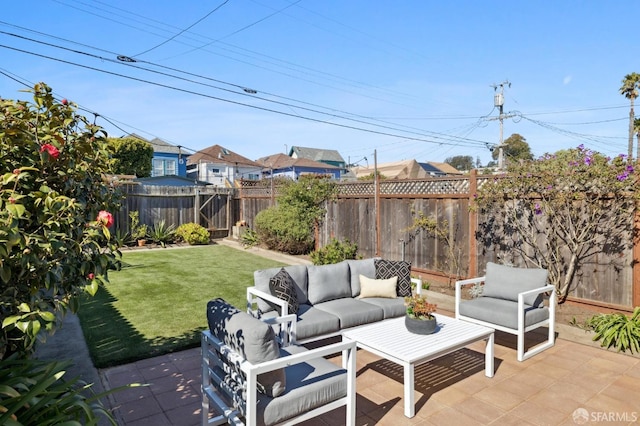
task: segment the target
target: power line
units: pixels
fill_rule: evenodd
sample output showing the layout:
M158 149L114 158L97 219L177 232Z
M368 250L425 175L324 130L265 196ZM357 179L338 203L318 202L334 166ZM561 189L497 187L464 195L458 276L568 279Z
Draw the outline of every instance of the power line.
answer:
M153 50L165 44L174 39L195 26L196 25L201 22L212 14L218 10L223 6L228 3L229 0L224 0L221 4L216 7L204 16L199 19L188 27L182 30L178 33L167 39L157 45L150 48L138 54L134 55L134 57L140 56Z
M165 88L176 91L242 106L295 118L303 119L309 121L354 130L391 137L420 141L429 143L450 144L446 142L439 142L427 139L401 135L333 122L272 109L223 98L173 86L166 84L143 79L97 68L61 59L0 44L0 47L11 50L79 67L132 80ZM357 120L336 116L336 117L357 122ZM381 126L370 123L364 123L371 125L384 128L386 126Z
M159 71L135 65L137 61L132 59L133 63L128 61L123 61L121 57L119 61L115 60L49 43L10 33L1 30L0 33L12 36L21 39L26 40L89 57L154 73L166 76L188 82L209 87L243 96L247 96L284 106L302 109L306 111L330 116L336 118L352 121L357 123L370 125L390 130L407 132L406 133L432 137L439 139L450 140L464 140L481 144L485 144L488 142L478 140L456 137L437 132L429 131L408 126L399 126L405 129L399 128L397 124L371 118L335 109L308 103L289 98L267 93L268 95L284 99L325 109L332 112L330 113L316 110L311 108L288 104L288 103L265 98L261 96L255 96L257 91L246 88L242 86L179 70L175 71L228 85L237 88L242 89L242 92L235 91ZM350 118L336 114L336 112L349 115L353 117L357 117L362 119ZM387 125L382 125L369 122L361 119L377 121ZM174 69L160 66L161 68Z

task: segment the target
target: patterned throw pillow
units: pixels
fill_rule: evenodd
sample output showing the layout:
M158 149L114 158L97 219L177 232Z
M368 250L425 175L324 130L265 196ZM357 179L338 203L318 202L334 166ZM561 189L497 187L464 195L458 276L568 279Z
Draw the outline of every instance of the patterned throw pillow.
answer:
M299 305L297 298L297 295L294 282L292 278L283 267L280 271L269 280L269 286L271 293L280 299L286 301L288 304L289 310L288 314L294 314L298 311Z
M402 297L412 296L410 268L411 264L405 261L394 261L382 259L376 259L375 261L376 279L387 279L396 276L398 277L397 286L397 296Z

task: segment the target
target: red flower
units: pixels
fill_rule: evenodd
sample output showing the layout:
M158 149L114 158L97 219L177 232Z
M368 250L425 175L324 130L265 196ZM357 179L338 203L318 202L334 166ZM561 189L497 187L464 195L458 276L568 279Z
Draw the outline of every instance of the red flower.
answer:
M90 280L94 280L95 276L95 274L93 273L89 273L87 277Z
M18 175L20 174L20 169L17 168L13 170L13 174Z
M98 213L98 215L96 220L106 227L110 227L114 222L114 220L112 214L106 211L102 210Z
M50 144L43 144L40 149L41 154L42 153L46 151L49 155L55 159L57 159L60 153L58 149L54 146Z

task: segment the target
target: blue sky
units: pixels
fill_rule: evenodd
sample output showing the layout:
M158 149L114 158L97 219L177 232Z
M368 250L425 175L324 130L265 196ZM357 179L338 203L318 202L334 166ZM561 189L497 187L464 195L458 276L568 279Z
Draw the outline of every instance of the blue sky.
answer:
M14 80L48 83L59 98L65 98L101 116L96 120L113 136L134 132L149 139L156 137L195 151L216 144L253 159L284 151L294 145L338 150L347 161L372 164L374 150L380 163L414 158L420 161L442 161L454 155L470 155L484 163L492 159L488 146L499 143L499 129L492 85L506 81L504 112L517 115L504 121L504 138L517 132L526 138L536 156L581 144L610 156L627 152L629 101L618 93L623 75L640 70L635 19L640 11L639 1L482 1L284 0L146 1L41 0L29 2L5 2L0 20L0 97L25 99L24 86ZM131 64L115 60L118 54L137 60Z

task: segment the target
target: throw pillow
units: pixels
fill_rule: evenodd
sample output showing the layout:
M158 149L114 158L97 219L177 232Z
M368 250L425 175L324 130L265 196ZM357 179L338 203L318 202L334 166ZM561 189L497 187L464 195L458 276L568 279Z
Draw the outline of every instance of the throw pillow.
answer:
M269 284L271 293L288 304L288 313L290 314L298 312L299 304L297 299L297 295L294 282L292 278L283 267L279 272L270 279Z
M396 276L398 277L397 288L396 287L397 296L402 297L412 296L411 279L411 263L404 261L393 261L382 259L376 259L375 261L376 279L387 279Z
M387 279L372 279L359 274L360 290L360 294L357 298L371 298L375 297L388 298L396 298L396 289L398 277L397 276Z

